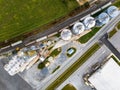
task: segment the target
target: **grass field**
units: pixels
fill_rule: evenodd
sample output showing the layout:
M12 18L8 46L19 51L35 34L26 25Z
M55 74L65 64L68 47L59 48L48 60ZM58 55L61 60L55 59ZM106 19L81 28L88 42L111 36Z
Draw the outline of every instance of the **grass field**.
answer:
M32 31L39 27L40 27L53 21L66 15L79 6L76 0L0 0L0 41L2 41L13 38L14 37L21 35L24 33Z
M64 72L53 82L48 86L46 90L54 90L54 88L55 88L65 81L69 76L73 73L86 61L100 48L99 44L96 43L88 49L79 59L75 62Z

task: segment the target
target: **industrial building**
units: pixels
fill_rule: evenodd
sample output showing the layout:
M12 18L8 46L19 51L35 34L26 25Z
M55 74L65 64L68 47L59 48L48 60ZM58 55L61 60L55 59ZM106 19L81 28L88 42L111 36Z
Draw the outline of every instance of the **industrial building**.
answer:
M99 23L100 22L102 25L108 23L110 19L109 15L107 13L104 12L102 13L98 16Z
M120 73L120 65L119 67L118 62L117 64L113 58L111 58L102 66L100 67L102 68L100 68L89 77L88 80L97 90L119 90L120 88L119 83L120 85L120 77L119 79Z
M96 22L94 18L90 16L86 18L85 18L83 22L85 26L85 27L87 30L90 29L95 26Z
M115 6L110 6L107 10L107 12L111 18L112 18L116 17L119 13L119 9Z
M70 40L72 36L72 32L68 29L63 29L61 33L61 38L64 40Z
M72 33L76 35L78 35L82 33L83 31L84 33L85 27L83 24L84 23L78 22L74 24L72 29Z

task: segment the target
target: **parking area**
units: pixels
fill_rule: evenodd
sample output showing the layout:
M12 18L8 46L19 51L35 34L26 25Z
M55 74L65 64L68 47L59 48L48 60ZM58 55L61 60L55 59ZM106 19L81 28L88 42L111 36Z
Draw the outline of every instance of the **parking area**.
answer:
M65 61L65 63L69 63L69 59L73 57L67 57L67 50L71 47L77 48L76 49L76 53L74 54L78 53L78 49L79 50L83 47L80 43L76 41L73 41L69 43L63 46L62 45L61 52L55 59L54 62L49 65L50 66L43 68L45 69L38 69L38 64L41 62L39 61L35 64L29 69L24 71L24 72L18 74L23 78L24 78L24 80L28 82L32 87L36 89L37 87L41 87L43 86L46 81L47 83L47 78L54 77L55 74L54 73L56 73L60 70L57 71L57 70L53 73L50 72L53 72L54 69L58 67L56 66L60 66L60 69Z
M57 86L56 90L60 90L66 85L70 83L74 85L76 89L77 87L77 90L91 90L91 87L88 86L84 84L83 78L84 74L89 73L87 72L91 72L91 68L94 64L98 62L102 62L111 52L104 44L95 54L88 59L88 61L83 64L79 69L74 72L76 73L74 73L63 83L58 87Z
M13 77L8 74L4 69L3 66L5 63L4 61L8 58L3 58L5 59L1 59L0 62L0 90L33 90L33 88L25 81L18 75L16 75Z

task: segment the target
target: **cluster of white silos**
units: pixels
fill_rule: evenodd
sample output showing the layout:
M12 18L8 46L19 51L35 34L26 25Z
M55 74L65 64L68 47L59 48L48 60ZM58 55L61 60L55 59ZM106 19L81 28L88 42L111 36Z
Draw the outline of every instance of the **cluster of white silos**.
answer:
M67 29L63 29L61 33L61 38L64 40L70 40L72 38L72 34L75 35L79 35L84 32L84 31L89 29L95 26L95 22L96 23L94 18L90 16L86 18L83 20L83 24L82 22L76 22L73 26L71 30Z
M99 24L99 25L103 25L109 22L111 18L112 18L116 17L119 13L119 11L117 7L115 6L109 6L111 7L107 8L107 10L106 10L99 15L97 19Z
M71 30L67 29L63 29L61 33L61 38L64 40L70 40L72 38L72 34L75 35L79 35L85 31L86 30L88 30L95 26L98 21L101 25L103 25L109 22L110 19L116 17L119 13L119 12L118 8L114 6L109 6L111 7L107 8L107 10L103 12L99 15L98 14L97 20L93 17L90 16L85 18L83 21L84 22L76 22L73 26Z

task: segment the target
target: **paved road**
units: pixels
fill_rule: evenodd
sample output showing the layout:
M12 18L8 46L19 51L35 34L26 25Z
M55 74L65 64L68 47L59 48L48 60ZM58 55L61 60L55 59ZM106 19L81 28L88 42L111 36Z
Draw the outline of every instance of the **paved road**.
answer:
M111 52L104 44L101 48L88 59L87 62L86 62L78 69L64 82L55 90L62 90L62 89L66 84L71 83L78 89L76 90L93 90L91 88L86 86L84 83L83 79L83 75L86 74L86 73L91 71L91 69L92 65L93 65L97 62L101 62L106 59L106 58Z
M112 46L113 44L115 48L120 52L120 30L118 31L117 32L115 35L114 34L112 38L108 39L112 44Z
M78 60L79 57L84 53L96 42L108 31L112 30L116 24L120 21L120 14L115 18L114 18L110 21L109 22L109 23L103 26L99 32L98 30L98 33L93 37L92 38L92 39L87 42L84 47L80 50L79 51L74 57L69 60L66 61L61 68L58 73L57 73L53 76L48 77L46 81L45 80L43 84L44 86L45 87L40 87L40 90L46 90L44 89L50 85L50 84L56 80L58 76L60 76L66 69L67 71L67 68L71 66L76 60ZM71 61L72 62L67 62L67 61Z
M26 84L23 83L24 81L22 81L22 79L21 80L19 76L15 76L14 79L11 80L7 80L6 82L3 82L5 78L2 78L2 77L4 77L5 75L2 74L2 75L0 75L2 79L1 79L1 85L2 83L6 85L8 85L7 81L9 81L9 84L11 85L11 87L14 87L10 89L7 89L5 88L3 90L22 90L21 87L23 88L24 86L27 86ZM56 79L56 77L57 77L65 70L75 61L71 59L70 61L72 62L69 62L70 63L70 65L67 65L67 66L65 65L66 66L64 70L62 68L61 70L60 73L57 73L57 75L55 75L55 78L53 78L53 80L51 78L49 78L47 83L44 83L45 86L46 88L46 85L49 85L52 81ZM80 51L80 53L77 55L78 59L80 55L82 55L94 42L91 43L91 41L89 43L91 43L91 44L88 45L88 47L86 49L82 49L82 52ZM15 83L15 80L17 80L19 83L17 84L17 83ZM28 86L29 89L27 89L27 87L24 90L31 90ZM46 90L43 87L42 90ZM78 18L80 18L80 16L77 16ZM2 67L1 67L1 70L5 71L2 69ZM7 75L7 73L3 72L5 74ZM11 48L8 48L8 50ZM97 40L96 38L95 40ZM55 29L54 30L56 31ZM101 32L99 33L100 34ZM76 56L74 57L75 58ZM77 61L77 58L76 58ZM5 76L8 77L8 76ZM10 77L8 79L10 78L11 79ZM81 54L79 55L79 54ZM19 85L19 84L21 84ZM15 86L17 86L15 87ZM43 34L44 35L44 34ZM27 43L27 42L26 42ZM7 49L6 49L7 50ZM2 71L1 71L2 72ZM20 80L19 79L20 79ZM51 80L52 80L52 81ZM14 83L15 83L15 84ZM11 85L12 84L12 85ZM15 86L14 86L15 85ZM29 85L28 85L29 86ZM10 88L10 87L9 87ZM18 89L17 88L18 88ZM41 90L41 89L40 90Z
M108 39L108 37L106 33L100 40L111 50L114 55L116 55L119 60L120 60L120 54L118 50L114 47Z
M14 77L9 76L8 73L4 70L3 65L4 65L3 61L5 59L0 60L0 90L33 90L31 86L22 79L19 75L15 75Z
M115 0L106 0L106 2L100 4L95 6L91 7L85 11L71 18L70 18L67 20L49 29L42 33L38 33L37 35L31 36L24 40L23 43L14 47L10 47L2 50L0 50L0 53L5 52L9 50L11 50L15 48L16 47L24 47L24 45L28 43L32 40L33 41L37 39L51 34L55 32L57 32L62 29L66 27L67 26L68 26L73 23L79 20L85 16L95 11L100 8L104 5L105 5L109 2L112 1L112 2Z

